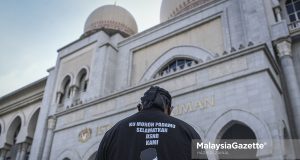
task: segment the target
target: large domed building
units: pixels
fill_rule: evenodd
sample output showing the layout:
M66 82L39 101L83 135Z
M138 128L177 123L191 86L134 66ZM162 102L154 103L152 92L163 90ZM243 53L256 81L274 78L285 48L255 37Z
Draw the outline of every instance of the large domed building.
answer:
M138 31L137 25L135 20L133 16L125 9L119 6L115 5L106 5L98 8L91 13L87 19L84 28L84 32L83 36L87 36L92 34L100 30L102 30L111 35L116 34L114 33L119 33L125 37L127 37L137 33Z
M152 85L157 85L171 92L173 107L172 116L184 120L195 128L203 142L216 142L225 139L250 139L260 144L267 144L262 149L249 152L234 151L248 159L274 159L278 160L291 159L300 159L292 140L300 137L300 30L299 1L292 0L162 0L160 15L161 23L139 33L136 21L129 11L117 5L104 5L96 9L87 17L81 37L59 49L57 60L54 66L48 70L48 76L0 98L0 160L94 160L101 140L106 132L119 121L137 112L137 105L144 92ZM234 159L225 155L208 154L219 152L209 150L205 156L209 159ZM158 137L152 140L162 143ZM156 145L144 146L154 148ZM150 1L142 1L147 5Z

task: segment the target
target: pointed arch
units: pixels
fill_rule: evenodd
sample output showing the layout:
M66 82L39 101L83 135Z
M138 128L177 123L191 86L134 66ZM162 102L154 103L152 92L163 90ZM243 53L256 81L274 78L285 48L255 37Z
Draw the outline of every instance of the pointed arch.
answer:
M100 142L97 142L93 144L86 152L83 156L83 160L88 160L96 153L97 153L98 148L100 144Z
M77 73L76 78L75 86L76 85L78 87L79 91L86 91L88 83L89 75L89 67L85 66Z
M26 120L27 120L25 117L24 113L20 111L14 114L14 115L10 120L8 124L9 124L8 127L9 127L16 118L19 117L21 120L22 125L25 125L26 124Z
M68 160L66 159L73 160L80 160L81 158L78 152L74 150L68 149L63 151L57 156L56 160Z
M262 150L258 150L257 154L257 158L258 157L266 156L272 154L272 137L270 131L265 123L257 117L251 113L241 110L233 109L235 110L229 110L225 112L216 119L209 128L207 132L206 133L206 140L210 142L214 142L216 139L220 138L219 136L228 128L233 124L237 122L247 125L255 134L258 142L261 143L267 142L268 145L263 149Z
M70 86L74 83L74 78L73 74L68 74L65 76L64 77L60 84L59 91L62 92L63 92L65 87L68 82Z
M247 140L247 143L257 143L257 137L252 129L247 125L242 122L234 120L232 121L231 121L223 127L219 133L217 139L218 139L217 143L224 143L229 142L229 144L231 140ZM250 158L248 159L258 160L257 155L257 149L246 149L242 150L227 150L227 154L219 154L218 157L220 159L231 159L229 158L235 159L242 158L240 159Z
M27 129L27 136L31 138L35 137L34 136L35 131L37 122L38 121L38 117L40 112L40 108L36 108L38 109L35 109L33 113L32 112L29 118Z
M1 118L0 120L0 137L5 131L5 124L3 120Z
M59 104L63 103L64 99L69 98L71 95L71 87L73 82L74 76L71 74L67 74L62 81L59 88L60 88L58 92L59 93L61 93L56 96L58 96L57 99Z
M168 50L164 53L151 64L145 72L141 79L140 78L140 82L144 82L149 80L152 79L157 72L162 69L162 67L169 63L171 61L177 58L182 58L182 57L191 59L196 61L205 62L214 58L215 56L216 58L216 54L195 46L184 45L182 46L177 46L172 48Z
M76 81L75 83L77 86L80 79L80 78L84 72L85 73L86 73L87 76L86 76L85 80L88 80L89 79L90 71L89 66L83 66L78 72L76 75L76 79L75 77Z
M17 138L20 132L22 125L23 127L22 122L22 120L20 116L18 114L11 122L9 125L6 135L6 143L10 144L11 145L15 144L17 142Z

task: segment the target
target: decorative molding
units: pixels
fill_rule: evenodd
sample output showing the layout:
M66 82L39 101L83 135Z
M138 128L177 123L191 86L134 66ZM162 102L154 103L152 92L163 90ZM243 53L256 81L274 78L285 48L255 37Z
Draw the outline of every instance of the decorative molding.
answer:
M55 129L56 123L56 117L54 116L52 116L48 118L48 129L51 130Z
M278 54L279 57L281 58L285 56L292 56L291 45L291 43L290 42L285 40L286 41L282 41L276 44L276 48L279 53Z
M177 46L173 48L170 49L164 53L151 64L147 69L140 80L138 81L143 82L150 81L157 72L162 69L163 65L164 66L172 60L176 58L177 57L184 57L193 59L193 60L205 62L206 61L208 57L212 59L214 59L215 56L216 55L211 52L205 50L201 48L193 46L189 46L185 45L187 46Z
M175 73L169 76L157 79L154 79L145 83L140 84L136 86L132 86L129 88L125 89L121 91L115 92L107 96L94 99L85 103L72 108L68 110L61 111L56 113L55 116L59 117L64 115L69 114L82 109L85 108L95 105L108 100L135 92L141 89L144 89L150 86L155 84L164 82L175 78L180 77L195 71L213 66L232 59L243 56L252 54L259 51L263 51L267 56L270 62L269 62L273 68L276 73L280 72L279 66L273 57L266 43L262 44L261 44L247 48L238 52L236 52L232 54L226 54L225 56L219 57L201 65L199 65L184 71ZM173 95L173 97L180 95L180 92L179 94ZM197 90L200 88L196 88L193 90ZM264 71L266 70L261 70ZM275 80L274 83L276 82Z
M80 142L83 143L87 142L91 137L92 133L92 129L90 128L86 128L81 131L80 132L78 136Z
M267 142L268 144L272 144L272 136L267 124L262 120L260 119L255 115L249 112L242 110L235 109L231 109L227 111L226 111L217 118L211 125L207 131L206 134L207 141L212 141L219 138L221 132L224 131L225 127L231 124L237 123L241 123L245 125L251 129L255 134L257 139L259 143ZM260 150L257 151L257 156L260 157L267 156L271 154L272 154L273 150L272 145L267 145L264 149Z
M172 12L168 18L169 19L174 17L185 12L195 8L199 6L201 6L210 2L214 0L188 0L183 2L181 3L183 4L179 4Z
M102 21L97 21L93 23L92 23L87 27L86 32L86 33L91 32L94 30L103 29L111 29L123 32L128 35L132 35L136 33L136 31L135 31L126 25L122 23L110 20L106 20Z
M42 100L44 93L44 91L40 91L42 92L39 92L29 97L27 97L27 98L16 102L2 107L0 109L0 116L8 113L13 111L24 107L39 101L43 101Z

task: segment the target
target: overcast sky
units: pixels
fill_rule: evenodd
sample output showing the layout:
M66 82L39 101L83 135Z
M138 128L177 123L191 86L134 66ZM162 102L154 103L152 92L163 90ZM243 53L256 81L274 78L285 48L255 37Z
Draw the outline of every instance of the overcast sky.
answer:
M149 28L159 23L159 17L161 0L25 0L7 0L0 2L0 63L0 97L15 90L46 76L47 76L47 69L55 65L57 54L57 49L62 47L79 38L83 32L84 24L89 14L95 9L103 5L116 3L129 11L135 18L138 24L139 32Z

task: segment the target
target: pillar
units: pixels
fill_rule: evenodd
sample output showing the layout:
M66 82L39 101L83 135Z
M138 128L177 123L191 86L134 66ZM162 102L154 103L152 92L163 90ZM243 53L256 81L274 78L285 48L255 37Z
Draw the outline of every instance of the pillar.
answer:
M6 159L6 155L8 151L5 149L1 149L0 152L0 160L5 160Z
M29 144L25 142L23 143L21 143L20 146L21 146L20 149L20 153L19 160L25 160L27 151Z
M63 94L62 92L57 92L56 96L57 94L56 100L56 104L60 104L60 101Z
M290 102L293 114L294 120L296 127L296 133L299 138L300 134L300 92L295 70L292 58L291 45L291 44L287 39L276 44L276 47L278 51L278 55L280 59L282 70L286 83L288 95Z
M47 135L46 139L43 153L42 158L43 159L48 160L50 155L52 144L54 134L53 132L55 128L56 122L56 117L53 116L49 118L48 121L48 128Z

